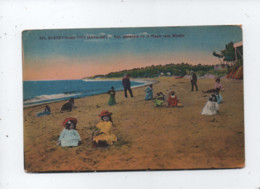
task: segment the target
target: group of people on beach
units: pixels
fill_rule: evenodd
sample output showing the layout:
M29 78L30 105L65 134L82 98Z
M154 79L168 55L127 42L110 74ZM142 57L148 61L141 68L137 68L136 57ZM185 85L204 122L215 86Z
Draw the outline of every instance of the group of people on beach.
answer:
M175 91L171 91L168 95L168 107L183 107L183 104L177 99L177 95L176 95ZM158 92L156 95L154 102L155 107L161 107L165 105L165 96L162 92ZM145 88L145 100L153 100L153 85L150 85Z
M215 82L215 87L212 89L207 90L201 92L206 93L211 93L201 113L203 115L213 115L218 113L219 111L219 105L222 101L222 96L219 92L224 90L220 82L220 78L217 78ZM171 91L168 95L168 107L184 107L183 103L179 102L175 91ZM162 92L158 92L156 97L155 98L155 107L161 107L165 105L165 96ZM191 83L191 91L194 91L194 86L196 89L196 91L198 91L197 80L197 76L195 72L191 71L191 75L190 79ZM151 84L150 86L146 87L145 92L146 92L145 99L146 100L152 100L153 98L153 89Z
M112 116L112 113L105 110L103 110L99 115L100 119L101 119L94 129L93 133L92 134L92 146L95 147L105 147L112 144L117 141L117 136L112 133L112 128L113 124L111 114ZM73 117L69 117L64 120L62 124L64 128L61 133L58 140L57 145L61 145L63 147L70 147L77 146L81 143L81 138L76 128L78 121L77 119Z
M104 109L98 116L101 118L100 122L96 125L94 130L92 134L92 147L102 147L106 146L111 145L117 141L117 136L112 133L113 122L112 119L112 113ZM64 120L62 124L64 128L59 137L57 144L63 146L78 146L81 140L80 136L76 129L78 121L75 117L69 117ZM204 93L211 93L201 113L203 115L213 115L219 113L219 105L222 101L222 97L220 93L221 90L224 90L220 82L220 78L218 78L213 89L202 91ZM164 106L166 101L165 96L162 92L158 92L155 98L153 98L153 85L151 84L145 88L145 95L144 99L147 101L154 100L155 107L160 107ZM170 107L182 107L184 106L178 99L175 91L171 91L168 95L167 106ZM126 74L122 80L124 91L125 98L127 98L127 91L129 91L131 98L133 95L131 88L131 83L128 75ZM69 101L62 106L60 112L68 111L72 111L73 108L76 108L74 98L70 98ZM116 105L115 95L116 93L114 87L111 87L108 93L110 96L108 101L108 105ZM197 77L195 72L191 72L191 91L193 91L195 86L197 92L198 90L197 81ZM50 105L46 105L44 111L38 113L37 115L38 117L51 114L51 110L49 106Z

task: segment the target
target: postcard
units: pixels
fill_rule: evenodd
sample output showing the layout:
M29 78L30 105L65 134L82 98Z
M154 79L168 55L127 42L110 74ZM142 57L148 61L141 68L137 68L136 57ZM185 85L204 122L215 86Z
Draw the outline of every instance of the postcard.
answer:
M244 168L245 157L244 136L243 66L243 52L242 25L217 25L212 26L149 27L129 28L56 29L42 30L27 30L22 32L23 62L24 163L24 170L31 173L50 172L128 171L149 170L211 169Z

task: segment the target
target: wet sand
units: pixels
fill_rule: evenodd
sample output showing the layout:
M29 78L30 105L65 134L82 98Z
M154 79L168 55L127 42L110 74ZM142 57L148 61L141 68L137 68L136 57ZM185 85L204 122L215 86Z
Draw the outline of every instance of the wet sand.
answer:
M223 102L220 106L220 114L212 116L202 116L201 112L210 94L204 94L200 91L214 88L215 79L198 79L199 92L191 92L190 79L156 78L160 82L154 85L154 94L160 91L166 94L174 89L179 100L184 104L183 108L154 107L154 101L144 101L144 87L133 89L134 98L125 98L122 90L116 93L117 104L113 106L107 105L109 94L104 94L77 99L75 101L76 108L71 112L59 113L61 107L65 101L50 103L52 114L48 116L36 117L36 113L44 109L44 105L26 108L24 110L24 150L25 168L26 172L79 171L130 170L143 170L188 169L233 168L244 167L244 126L243 91L243 81L222 79L221 83L226 90L222 92ZM113 132L120 140L113 145L106 148L93 148L91 144L93 128L101 120L98 116L102 110L107 110L113 113ZM69 148L55 145L63 128L62 123L66 117L74 117L78 119L77 129L81 137L82 144L77 147Z

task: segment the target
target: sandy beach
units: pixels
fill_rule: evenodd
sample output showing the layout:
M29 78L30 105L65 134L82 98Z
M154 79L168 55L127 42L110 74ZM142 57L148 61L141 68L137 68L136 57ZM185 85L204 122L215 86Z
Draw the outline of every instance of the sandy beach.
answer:
M119 170L139 170L198 169L225 168L238 168L244 166L244 119L243 96L243 80L222 79L221 82L225 89L222 93L223 102L220 106L220 113L213 116L201 116L201 111L208 99L209 94L205 94L200 91L214 88L215 79L198 79L199 92L191 92L190 79L175 79L171 77L153 78L159 82L153 86L155 96L156 92L162 92L167 95L173 89L179 99L184 104L183 108L154 107L154 101L144 101L144 87L133 88L134 98L125 98L122 90L116 93L116 105L112 106L107 105L109 94L102 94L74 100L76 107L72 112L59 113L64 101L49 103L52 111L51 115L39 117L34 115L44 109L44 105L24 108L24 149L25 171L30 172L96 171ZM118 141L113 145L106 148L93 148L91 144L92 138L92 132L95 126L101 120L98 116L102 110L107 110L113 113L113 133L118 137ZM63 128L62 123L66 117L74 117L78 119L77 129L81 137L82 143L78 147L68 148L55 145Z

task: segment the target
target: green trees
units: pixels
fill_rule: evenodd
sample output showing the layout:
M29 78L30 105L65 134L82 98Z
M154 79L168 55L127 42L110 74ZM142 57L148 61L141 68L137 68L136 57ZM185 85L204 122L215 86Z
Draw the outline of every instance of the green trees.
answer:
M225 49L221 51L221 55L222 54L224 58L223 60L229 62L235 61L235 49L233 45L233 42L228 43L225 47Z
M152 78L160 76L161 74L165 76L180 76L185 75L190 72L190 70L196 71L198 76L206 75L205 74L211 72L209 71L214 71L214 69L213 65L203 65L199 64L197 65L193 65L186 63L182 63L178 64L170 63L171 64L161 65L153 65L145 67L140 68L136 68L129 70L124 70L116 72L112 72L108 74L104 75L97 75L92 77L95 78L99 77L110 78L119 78L123 77L125 73L129 74L132 78Z
M243 48L244 47L240 46L235 49L234 47L234 43L232 42L229 43L225 45L225 49L220 51L222 52L219 54L214 51L213 54L213 56L220 58L218 59L222 58L225 63L225 61L227 62L231 62L238 61L235 63L240 64L242 63L243 56L242 58L243 52ZM237 60L236 58L237 56Z

